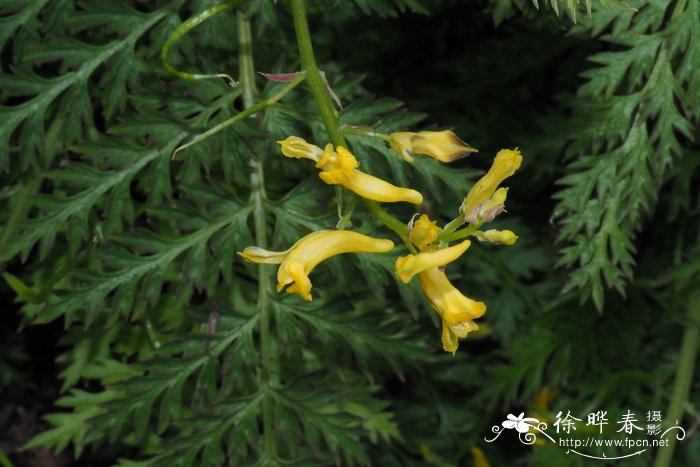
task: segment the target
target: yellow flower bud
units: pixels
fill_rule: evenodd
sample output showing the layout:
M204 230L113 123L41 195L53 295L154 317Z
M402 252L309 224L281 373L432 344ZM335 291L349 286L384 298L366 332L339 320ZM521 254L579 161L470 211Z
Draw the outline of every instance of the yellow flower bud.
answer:
M311 290L312 284L308 276L317 265L329 257L345 253L358 252L385 253L393 249L394 244L391 240L374 238L355 232L343 230L325 230L311 233L298 241L289 250L282 252L275 252L252 246L247 248L242 252L237 253L247 261L264 264L280 264L277 275L278 284L277 291L282 291L287 285L291 284L287 289L287 293L296 293L308 301L312 301Z
M506 245L508 246L512 245L517 241L518 237L515 233L510 230L500 230L493 229L482 232L476 232L477 238L481 241L487 241L491 243L498 244Z
M468 155L476 150L463 141L452 131L424 131L420 132L396 132L391 134L389 140L389 144L394 151L401 155L404 160L409 163L413 161L416 155L425 155L445 163L448 163Z
M480 205L478 210L473 210L471 217L464 219L472 224L483 223L487 223L493 221L500 213L504 211L508 188L501 187L492 195L490 199L484 202ZM460 206L460 211L464 216L463 208L464 207Z
M507 178L513 175L520 166L522 161L522 156L517 148L513 150L505 149L498 152L490 169L472 188L465 199L460 209L466 220L472 223L482 222L484 219L479 219L479 215L485 202L491 199L500 184ZM505 202L506 192L500 192L497 199L493 202L494 206L499 205L498 201L502 197Z
M503 187L498 189L497 189L495 193L491 197L487 203L484 203L484 207L488 208L493 207L500 205L504 205L507 197L508 187Z
M409 241L415 245L416 245L421 251L437 240L438 236L442 230L441 228L437 226L435 221L431 221L427 215L422 214L416 222L409 223Z

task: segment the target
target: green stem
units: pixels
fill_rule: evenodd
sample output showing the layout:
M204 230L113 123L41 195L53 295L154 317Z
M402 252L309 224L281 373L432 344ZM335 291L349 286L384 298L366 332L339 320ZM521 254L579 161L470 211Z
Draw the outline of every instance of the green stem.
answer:
M178 147L174 152L172 158L174 159L178 152L182 151L194 145L228 127L277 103L281 98L293 89L304 80L304 76L302 75L289 83L276 94L246 109L242 112L208 130L204 133L198 135L191 141L182 146Z
M252 47L252 38L250 22L244 11L238 10L237 15L238 38L239 54L239 77L243 90L242 95L245 109L255 106L255 97L257 90L255 83L255 74Z
M347 145L342 134L339 129L336 114L331 97L328 93L325 85L317 66L314 53L309 30L304 0L291 0L291 5L298 47L302 69L306 72L308 83L319 110L320 115L329 137L333 145L347 147Z
M390 141L390 135L374 131L371 127L359 126L354 126L346 124L342 124L340 127L341 132L346 135L354 135L359 136L370 137L383 140L384 141Z
M266 393L263 399L263 458L267 461L273 460L276 456L276 443L274 433L272 398L269 393L272 382L272 354L270 328L270 311L268 301L268 295L271 284L270 277L270 271L262 264L257 267L259 272L258 285L258 300L257 305L260 322L260 344L262 360L261 386ZM254 170L251 178L254 209L253 214L254 220L256 245L262 248L267 248L267 223L265 205L266 195L264 185L263 161L256 161L252 163Z
M458 217L454 219L447 224L445 226L441 235L446 236L447 236L453 232L458 228L465 223L465 221L464 217L460 216L458 216Z
M215 6L204 11L184 21L167 39L161 50L161 60L166 71L182 79L191 80L196 80L216 78L225 78L229 80L229 85L233 87L237 85L234 79L229 75L224 73L214 74L195 74L178 71L168 62L169 53L172 47L185 35L192 29L208 19L230 8L246 3L249 0L229 0L229 1Z
M463 229L455 231L457 232L450 231L446 228L438 237L438 241L447 243L465 238L466 238L472 235L480 228L481 224L471 225ZM448 226L450 226L451 222Z
M376 202L362 198L363 203L368 211L378 220L398 235L411 253L417 253L417 251L413 245L409 242L407 226L399 220L392 216L387 212Z
M260 325L260 349L262 364L261 374L263 430L263 452L261 456L261 465L271 465L275 463L276 455L276 441L275 436L273 398L271 391L275 381L273 371L272 340L270 329L270 310L268 293L271 285L271 271L261 263L258 267L258 290L257 309ZM302 81L304 77L300 76L274 96L257 104L253 104L253 99L256 92L254 80L255 75L252 54L252 40L249 19L240 11L237 18L239 33L239 61L243 100L245 111L238 115L238 120L245 117L239 117L247 112L249 116L257 112L256 107L263 108L272 105ZM251 183L256 244L262 248L267 248L268 241L266 204L267 198L264 181L263 159L261 154L259 159L251 162L253 169Z
M306 74L309 87L316 103L323 123L333 146L348 147L339 129L335 109L331 98L326 88L325 82L318 69L311 40L304 0L292 0L291 4L295 30L302 68ZM335 187L338 209L339 225L344 225L343 219L347 217L342 212L343 189L340 185Z
M688 303L688 320L683 335L679 360L676 372L671 398L665 419L670 423L680 423L683 413L683 409L688 399L694 371L700 333L700 290L696 290L690 296ZM653 467L668 467L672 464L673 456L677 439L675 435L671 432L668 446L660 448Z
M304 0L291 0L291 5L301 64L306 74L310 89L318 108L323 123L333 145L347 147L347 144L339 127L337 118L333 103L318 69L315 58L309 30ZM377 202L362 198L363 204L374 217L399 235L410 250L416 251L408 241L406 225L382 209ZM350 219L347 215L340 215L339 225L345 225L344 218ZM337 185L337 199L343 199L338 194L338 190L343 190Z
M336 226L337 230L342 230L346 228L352 224L350 220L355 209L357 202L357 196L353 196L348 204L347 208L344 214L339 215L339 220Z
M242 95L242 88L237 88L225 93L205 109L193 121L193 126L203 127L207 125L213 115L219 112L223 109L230 108L233 103Z

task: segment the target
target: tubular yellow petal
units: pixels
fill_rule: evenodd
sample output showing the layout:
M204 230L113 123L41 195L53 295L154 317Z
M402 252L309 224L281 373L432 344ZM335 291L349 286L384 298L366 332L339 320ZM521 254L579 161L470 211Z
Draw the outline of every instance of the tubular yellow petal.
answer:
M468 249L471 244L470 240L466 240L449 248L423 252L413 255L409 255L397 258L395 265L396 267L396 274L404 283L408 283L415 275L431 268L435 268L446 265L459 257Z
M442 331L442 339L443 349L454 354L458 347L458 339L467 337L468 333L478 329L478 325L472 320L482 316L486 310L485 303L475 301L465 296L450 283L444 272L435 267L419 273L419 278L423 291L431 304L441 317L443 326Z
M425 155L445 163L448 163L468 155L473 152L478 151L463 141L452 131L423 131L418 133L408 132L395 132L390 135L389 144L396 152L400 154L405 161L412 162L415 154Z
M450 283L445 273L435 267L419 273L419 279L424 292L429 301L447 324L454 325L462 322L481 317L486 312L486 307L484 303L473 300L465 296Z
M472 188L465 199L462 205L461 210L467 220L476 217L482 204L490 199L500 184L507 178L513 175L520 166L523 158L517 148L513 150L504 149L498 152L490 169Z
M280 291L289 284L293 284L287 289L287 293L297 293L306 300L312 300L311 291L312 285L308 277L312 270L321 262L334 255L353 252L363 252L384 253L393 249L394 243L390 240L373 238L356 232L341 230L328 230L314 232L306 236L295 244L281 264L277 274L278 285L277 289Z
M341 183L348 189L365 198L380 202L407 202L418 205L423 203L423 197L421 193L415 190L395 186L381 179L355 169L345 183Z
M318 161L324 151L319 147L309 143L297 136L291 136L283 140L276 142L281 145L281 151L286 157L297 158L304 158Z
M422 214L416 222L410 224L409 227L410 232L409 237L409 241L415 245L421 250L436 241L442 230L441 228L437 226L435 221L431 221L427 215Z

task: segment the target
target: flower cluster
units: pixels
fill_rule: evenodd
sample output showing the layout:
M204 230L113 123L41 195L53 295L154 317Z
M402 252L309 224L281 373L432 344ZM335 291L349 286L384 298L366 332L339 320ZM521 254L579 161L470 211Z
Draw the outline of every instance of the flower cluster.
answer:
M511 230L479 230L482 225L491 221L503 211L508 189L498 187L520 167L522 157L517 149L498 151L490 170L470 189L459 210L460 216L441 228L425 214L415 216L407 226L408 238L404 240L412 253L397 258L395 265L396 275L401 282L408 283L417 276L426 298L442 319L442 349L455 354L460 340L479 327L474 321L484 315L487 306L462 294L448 279L446 267L464 254L471 245L471 240L465 240L450 246L451 236L459 240L472 234L480 241L512 246L518 238ZM395 246L391 240L374 238L360 233L346 230L324 230L309 233L284 252L275 252L252 246L239 253L246 261L264 264L279 264L277 290L300 295L305 300L312 301L310 274L317 265L329 257L344 253L389 253ZM323 149L295 136L291 136L279 142L283 156L314 161L320 180L331 185L341 185L365 199L383 203L406 202L418 205L423 204L423 195L416 190L400 187L361 171L359 162L347 148L329 144ZM396 132L385 138L393 150L407 162L412 162L416 155L424 155L443 162L451 162L476 151L450 131L424 132ZM466 228L456 231L463 224L469 224Z
M408 283L416 274L427 298L442 320L442 339L443 349L454 354L458 347L458 340L467 336L469 332L476 330L478 326L473 320L482 316L486 310L485 303L475 301L465 296L450 283L445 272L445 266L460 257L471 245L471 240L466 240L453 246L440 249L436 243L442 230L424 214L411 227L409 240L420 249L420 253L399 257L396 261L396 274L404 283Z

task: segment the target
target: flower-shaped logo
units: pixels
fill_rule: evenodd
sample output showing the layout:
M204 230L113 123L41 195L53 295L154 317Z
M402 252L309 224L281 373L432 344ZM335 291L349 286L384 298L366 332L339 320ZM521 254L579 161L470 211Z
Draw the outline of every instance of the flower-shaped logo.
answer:
M539 420L535 418L524 418L524 411L517 417L511 414L507 414L507 420L502 422L502 426L507 429L511 429L515 428L519 433L527 433L532 425L539 423Z

